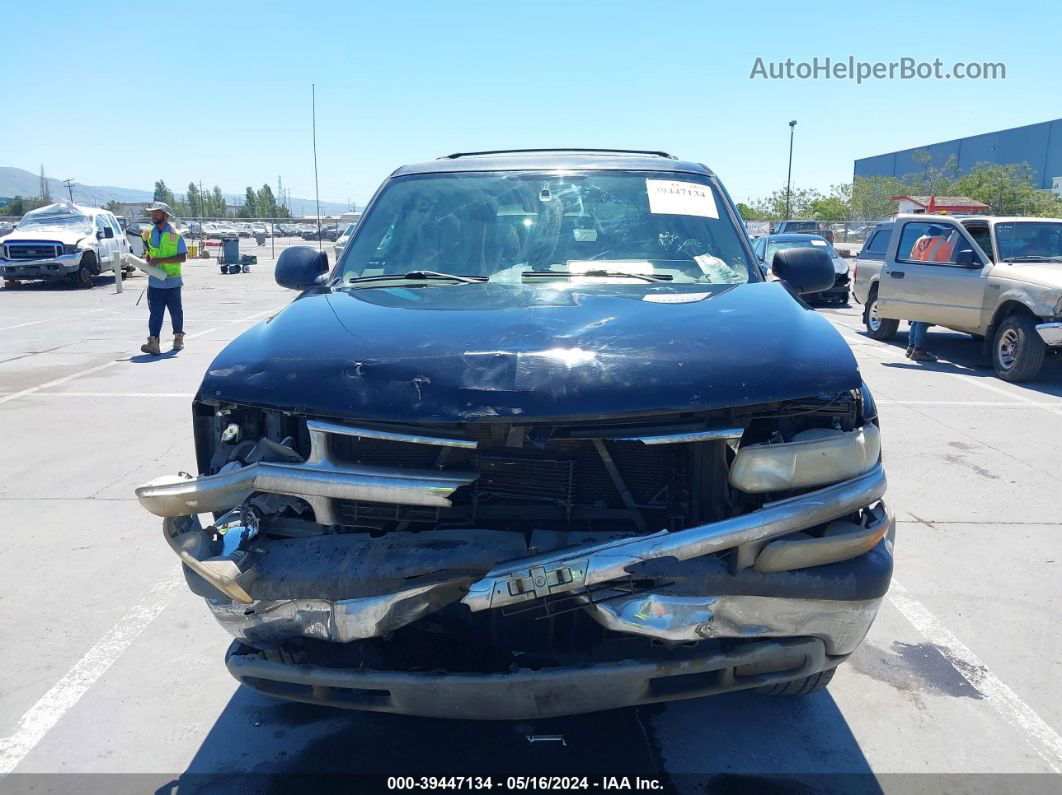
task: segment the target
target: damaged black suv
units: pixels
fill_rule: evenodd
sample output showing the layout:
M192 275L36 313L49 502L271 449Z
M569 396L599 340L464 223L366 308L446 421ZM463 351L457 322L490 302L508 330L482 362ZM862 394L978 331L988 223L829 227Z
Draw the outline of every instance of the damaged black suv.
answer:
M733 203L709 168L656 152L536 150L453 155L395 171L373 198L334 269L313 247L287 249L276 265L276 280L301 293L286 309L237 338L211 364L192 407L199 477L166 476L136 490L143 507L162 518L165 539L182 560L187 583L235 638L225 662L238 681L273 696L340 707L434 716L502 719L568 714L752 688L793 696L821 688L867 633L891 578L894 523L886 505L876 407L841 336L798 297L833 284L828 256L812 248L780 251L772 265L777 282L765 282Z

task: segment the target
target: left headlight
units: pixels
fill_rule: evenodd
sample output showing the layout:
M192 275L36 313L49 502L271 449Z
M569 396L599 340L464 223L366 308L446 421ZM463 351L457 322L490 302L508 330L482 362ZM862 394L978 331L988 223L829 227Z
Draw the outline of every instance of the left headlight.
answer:
M874 467L880 455L880 431L874 423L868 423L862 427L848 432L831 429L809 429L795 435L791 441L775 444L755 444L739 449L731 468L729 480L733 487L743 492L756 493L780 491L831 484L858 476Z

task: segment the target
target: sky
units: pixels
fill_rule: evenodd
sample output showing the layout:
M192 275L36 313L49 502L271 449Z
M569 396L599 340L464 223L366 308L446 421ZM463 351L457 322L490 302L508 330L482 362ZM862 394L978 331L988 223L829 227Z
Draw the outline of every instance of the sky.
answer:
M854 158L1062 117L1058 40L1062 3L964 0L961 4L892 3L578 2L351 2L170 2L153 9L149 3L11 2L0 19L7 75L0 85L0 163L88 184L150 189L160 177L179 194L193 180L234 193L281 177L294 196L312 197L314 190L310 84L316 84L317 151L321 199L364 203L393 168L456 151L551 146L635 148L667 151L713 168L737 201L749 200L785 186L791 120L795 120L792 185L823 190L851 179ZM757 61L848 61L942 60L946 72L956 62L1003 62L1005 80L769 80L750 76Z

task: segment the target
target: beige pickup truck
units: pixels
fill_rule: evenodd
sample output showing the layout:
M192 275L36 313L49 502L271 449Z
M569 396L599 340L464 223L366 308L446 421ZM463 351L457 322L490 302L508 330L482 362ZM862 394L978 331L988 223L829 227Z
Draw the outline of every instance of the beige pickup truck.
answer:
M865 305L864 320L869 336L882 341L895 336L900 320L920 321L968 333L985 343L998 377L1015 382L1035 379L1048 352L1062 350L1062 219L1027 217L960 217L915 215L898 215L894 221L881 224L872 232L854 264L853 296Z

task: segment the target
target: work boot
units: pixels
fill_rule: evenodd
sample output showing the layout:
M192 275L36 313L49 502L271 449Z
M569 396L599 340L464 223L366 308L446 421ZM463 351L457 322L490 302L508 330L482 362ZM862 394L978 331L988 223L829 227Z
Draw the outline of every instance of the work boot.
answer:
M905 357L910 359L914 350L914 346L910 345L906 348Z
M185 334L182 332L174 334L173 345L172 347L174 351L178 351L183 350L184 346L184 342Z
M909 356L913 361L920 362L937 362L939 358L924 349L914 348Z
M141 346L141 351L148 354L157 355L161 355L160 342L159 337L148 336L147 343Z

